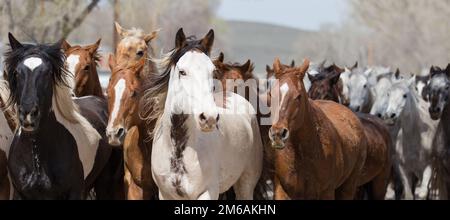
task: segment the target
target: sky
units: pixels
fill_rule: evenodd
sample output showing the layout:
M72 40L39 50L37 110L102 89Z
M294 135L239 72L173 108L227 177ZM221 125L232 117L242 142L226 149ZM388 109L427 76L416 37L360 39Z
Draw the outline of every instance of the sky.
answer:
M226 20L254 21L258 22L274 24L308 30L318 30L322 24L339 24L346 18L346 0L223 0L217 12L218 16Z

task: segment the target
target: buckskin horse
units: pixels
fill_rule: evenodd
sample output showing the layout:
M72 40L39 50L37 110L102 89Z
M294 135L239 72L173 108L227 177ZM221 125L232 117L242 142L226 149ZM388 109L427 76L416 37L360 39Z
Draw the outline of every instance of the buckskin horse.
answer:
M67 68L70 73L74 78L74 79L67 83L69 83L73 89L75 96L79 97L92 95L100 98L104 98L103 89L102 89L97 71L97 62L101 59L97 51L100 45L101 39L99 39L96 43L86 46L71 46L68 42L64 40L61 47L65 50Z
M139 104L143 94L142 83L145 77L141 75L145 64L144 59L135 66L117 64L114 56L110 54L109 64L112 74L107 90L108 97L109 115L107 133L110 144L117 146L123 145L124 151L125 173L126 194L128 199L132 200L153 199L158 199L158 190L151 176L151 160L152 138L147 131L154 129L154 123L147 124L140 116L139 111Z
M363 174L358 185L363 186L367 193L369 199L374 199L381 200L385 198L387 185L388 185L392 165L390 155L393 143L387 128L379 118L368 114L357 113L358 118L360 119L364 127L365 134L367 138L367 155L363 170ZM334 64L326 68L316 76L309 76L312 82L312 86L309 92L309 97L314 100L329 100L340 104L341 98L342 84L340 81L340 75L345 71Z
M258 182L262 168L263 150L255 111L248 101L242 97L233 93L228 93L226 109L217 107L212 93L214 64L209 56L214 40L214 33L212 29L204 38L197 40L187 40L182 29L176 33L175 48L160 62L164 70L161 74L149 78L149 86L144 97L154 110L154 114L158 119L154 133L152 156L152 175L159 188L160 199L196 199L203 200L218 199L220 193L224 192L233 187L237 199L253 199L253 192ZM221 99L223 94L218 94L217 98ZM154 106L155 101L160 106Z
M309 67L309 61L305 60L302 66L297 68L287 68L281 65L280 61L276 58L273 67L277 81L270 93L270 98L279 97L280 104L271 102L273 123L269 135L272 141L272 146L275 150L275 199L354 199L365 161L367 145L364 128L357 116L346 107L331 101L316 101L310 100L303 84L303 79Z
M50 45L42 45L22 44L9 34L10 49L5 55L6 78L8 82L10 91L9 104L17 106L20 127L16 132L9 152L8 166L12 183L14 187L14 199L85 199L89 190L94 188L97 199L118 199L123 198L121 191L123 187L122 174L120 168L123 160L122 155L113 150L99 133L104 133L105 118L106 114L102 100L94 97L88 97L80 99L71 99L71 89L68 84L69 77L64 65L65 57L61 47L61 43Z

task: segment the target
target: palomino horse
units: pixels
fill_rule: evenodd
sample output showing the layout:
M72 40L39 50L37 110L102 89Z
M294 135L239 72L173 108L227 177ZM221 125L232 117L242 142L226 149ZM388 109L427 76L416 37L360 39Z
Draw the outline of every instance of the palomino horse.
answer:
M96 43L91 45L85 46L71 46L67 41L63 41L62 46L65 52L67 69L74 78L74 80L69 83L73 89L76 97L88 96L90 95L99 97L104 99L103 89L102 89L97 71L97 62L101 59L97 51L100 45L101 39L99 39Z
M278 106L271 101L273 123L269 135L272 141L272 147L276 149L275 154L275 170L276 174L275 185L275 199L354 199L358 184L365 161L367 144L363 126L355 114L345 107L334 102L326 101L311 101L308 96L303 84L303 79L309 66L309 61L305 60L302 66L298 68L286 68L281 65L279 59L275 59L274 68L276 79L275 88L271 92L270 98L280 97L281 102ZM279 90L281 96L276 96Z
M88 97L73 100L71 96L71 88L66 84L70 78L64 66L65 57L60 43L52 45L40 45L22 44L9 34L11 48L5 55L5 64L10 91L9 104L17 106L20 127L16 132L10 150L8 164L11 180L15 188L14 198L19 199L83 199L93 187L98 199L104 199L123 198L120 192L123 188L123 182L121 178L122 157L120 149L116 151L106 143L100 134L105 132L107 114L104 110L106 102L94 97Z
M386 98L387 108L383 114L383 118L388 125L397 125L399 128L399 135L392 136L394 137L398 136L393 161L395 172L400 175L403 192L402 199L428 199L429 193L430 181L434 170L433 161L434 153L440 148L442 143L436 142L435 138L438 128L438 122L432 120L427 110L429 105L417 95L414 88L415 82L415 78L400 80L394 83L388 91Z
M139 103L143 94L142 83L144 78L141 74L144 67L145 61L143 60L136 66L118 66L113 55L110 55L109 62L112 74L107 91L108 95L109 117L107 132L110 144L117 146L123 145L124 151L125 173L125 181L127 198L131 200L154 199L158 199L158 190L151 176L151 168L150 170L151 161L152 137L148 134L147 130L153 130L154 124L147 124L140 118L139 111Z
M0 79L0 109L1 107L0 116L0 200L6 200L11 198L12 192L12 187L8 176L7 165L7 159L9 154L9 150L14 134L12 133L16 130L17 124L15 112L13 108L7 108L7 103L9 96L9 91L8 86L6 81Z
M232 187L236 194L236 199L253 199L253 193L259 179L262 168L263 150L255 111L248 101L240 96L233 93L228 93L226 109L217 107L212 93L213 85L213 72L215 67L209 56L214 40L214 33L212 29L202 40L187 40L182 29L176 33L175 48L161 62L162 67L165 71L149 78L149 86L143 99L154 109L153 116L158 118L154 133L152 156L152 173L155 181L159 188L160 199L218 199L220 194ZM223 94L218 94L217 98L221 99Z
M445 180L446 188L445 186L447 192L442 192L441 198L450 198L450 152L449 148L450 144L450 102L448 101L450 96L450 63L445 70L444 70L439 67L432 66L430 72L431 78L428 85L425 86L423 90L424 98L430 101L431 104L429 108L429 112L433 120L439 120L440 118L438 135L435 139L442 140L443 144L442 150L441 148L436 150L439 169L438 175Z
M149 34L145 34L143 30L137 28L133 28L129 30L123 28L116 22L115 24L117 33L120 35L121 39L117 46L116 53L116 61L119 66L128 65L133 66L137 66L142 60L146 60L146 64L142 70L145 75L150 74L156 72L156 67L153 61L149 58L154 55L153 48L149 46L150 42L156 38L159 30L153 32Z
M385 196L392 165L391 166L390 154L393 143L390 136L389 131L382 121L376 117L366 114L356 114L363 124L367 140L367 155L363 170L363 175L359 183L360 186L367 186L364 188L369 190L368 195L370 199L375 199L380 200L385 198ZM314 77L310 77L312 80L312 85L309 97L314 100L329 100L339 103L341 95L342 87L340 83L340 74L344 71L337 66L332 65Z

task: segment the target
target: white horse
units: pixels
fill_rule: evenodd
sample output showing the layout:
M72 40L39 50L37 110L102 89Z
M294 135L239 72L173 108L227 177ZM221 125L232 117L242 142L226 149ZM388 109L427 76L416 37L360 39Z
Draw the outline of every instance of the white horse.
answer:
M373 85L371 85L368 77L368 73L372 70L365 70L365 71L361 68L354 68L351 72L348 83L349 97L349 106L353 111L358 112L369 113L371 108L373 104L373 95L370 89Z
M231 93L227 93L227 110L216 106L214 94L212 93L214 64L208 55L213 44L214 34L212 30L202 40L196 41L187 40L181 28L176 35L176 48L167 58L168 64L164 66L166 70L160 77L159 82L164 82L166 88L159 90L167 94L160 101L162 113L157 122L154 134L151 164L153 177L159 188L160 199L193 199L205 200L218 199L220 194L233 187L237 199L253 199L253 192L261 175L263 154L262 143L255 112L250 103L238 95ZM153 95L151 87L146 93L144 99L153 97ZM216 99L221 101L223 94L217 94Z
M399 133L401 133L398 137L393 161L394 167L399 175L404 189L403 199L427 199L429 192L429 184L433 174L432 154L437 144L433 143L437 130L438 122L431 120L428 111L428 105L423 99L419 98L414 89L410 89L415 85L415 76L413 78L396 82L395 81L387 93L387 108L383 115L383 118L387 124L392 125L397 124L399 127ZM413 189L413 178L417 178L418 182L415 189Z

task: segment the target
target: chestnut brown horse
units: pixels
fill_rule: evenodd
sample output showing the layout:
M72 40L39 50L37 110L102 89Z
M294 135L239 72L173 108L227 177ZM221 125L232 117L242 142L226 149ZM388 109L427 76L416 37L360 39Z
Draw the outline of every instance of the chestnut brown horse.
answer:
M96 97L104 98L103 90L102 89L97 71L97 62L101 59L97 51L101 42L100 38L96 43L86 46L71 46L67 41L63 41L62 46L63 50L65 51L67 68L71 74L74 78L74 82L69 82L73 88L74 95L78 97L87 96L98 96Z
M270 93L271 100L277 97L281 100L279 105L272 103L272 116L273 122L269 135L274 149L275 167L275 199L354 199L358 184L361 177L366 155L367 142L362 124L356 115L347 108L334 102L326 101L314 101L309 99L303 83L303 79L309 67L309 60L305 60L302 66L297 68L289 68L283 67L277 58L273 66L274 71L277 81Z
M389 153L392 148L392 141L388 129L380 119L371 115L362 113L357 115L363 124L368 145L366 161L363 170L363 175L359 183L360 186L365 186L364 188L368 190L368 195L369 199L375 199L380 200L384 199L392 167L390 155ZM339 103L341 99L342 84L340 82L340 75L345 71L334 64L322 70L317 76L309 76L312 82L312 86L309 92L309 97L314 100L330 100Z
M151 153L152 145L151 138L147 131L153 129L154 125L147 125L140 117L138 108L141 97L143 93L141 84L143 80L142 71L145 64L145 60L143 60L135 66L125 65L117 65L114 55L110 55L109 64L112 74L107 91L108 97L109 118L108 121L107 134L110 144L118 146L123 145L124 151L125 173L125 183L127 198L131 200L154 199L158 199L158 190L152 178L150 165L151 163Z
M159 30L154 31L148 35L141 29L136 28L128 29L123 28L120 24L116 22L115 24L117 32L121 38L121 39L117 46L116 53L116 60L117 64L121 66L123 65L136 66L144 60L146 64L142 70L143 74L149 74L154 73L157 69L154 62L149 59L154 53L153 49L150 45L151 41L157 37Z

